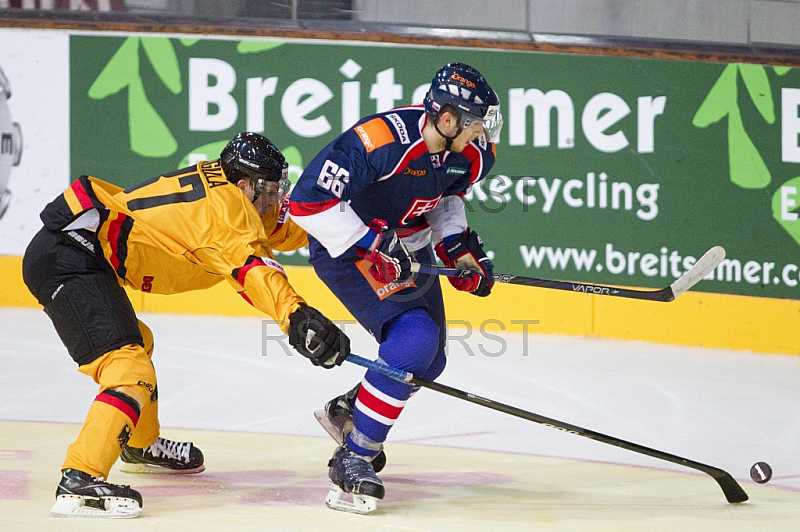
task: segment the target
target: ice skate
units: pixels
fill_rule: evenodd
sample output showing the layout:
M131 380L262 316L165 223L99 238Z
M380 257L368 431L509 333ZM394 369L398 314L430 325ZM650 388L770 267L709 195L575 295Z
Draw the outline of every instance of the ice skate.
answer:
M328 402L323 409L314 412L316 419L329 435L335 440L337 444L342 445L346 436L353 429L353 404L360 388L360 384L343 395L336 397ZM382 448L372 461L372 467L376 473L380 472L385 467L386 461L386 456Z
M142 508L142 499L141 494L127 486L108 483L102 478L96 478L86 473L73 469L67 469L62 472L62 477L56 492L56 502L51 511L51 515L58 517L103 518L134 518L141 514Z
M182 474L199 473L205 470L204 457L201 451L190 442L176 442L159 437L153 444L143 449L127 446L122 450L120 471L131 473L178 473Z
M377 477L369 460L350 451L346 445L340 445L329 462L329 476L331 488L326 498L326 505L332 509L359 514L368 514L374 512L377 508L377 501L384 497L385 490L381 480ZM352 496L352 502L344 500L346 492Z

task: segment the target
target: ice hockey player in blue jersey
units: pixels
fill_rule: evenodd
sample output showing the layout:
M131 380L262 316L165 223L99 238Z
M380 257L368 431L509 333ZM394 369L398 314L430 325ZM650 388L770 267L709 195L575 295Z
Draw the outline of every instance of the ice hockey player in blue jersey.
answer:
M378 342L381 362L433 381L445 369L446 321L439 278L411 272L412 263L435 264L435 252L446 266L475 270L471 276L449 279L456 289L487 297L493 287L493 265L486 255L480 237L468 227L462 194L488 174L496 158L495 144L502 122L497 95L478 71L464 63L450 63L439 69L422 104L397 108L362 119L323 149L309 164L292 192L289 209L295 222L309 233L310 263L322 280ZM331 508L360 513L374 512L385 488L376 474L385 466L383 443L414 389L370 370L356 387L331 401L315 416L339 445L329 464L330 492L326 501ZM343 500L344 493L352 493L353 503Z

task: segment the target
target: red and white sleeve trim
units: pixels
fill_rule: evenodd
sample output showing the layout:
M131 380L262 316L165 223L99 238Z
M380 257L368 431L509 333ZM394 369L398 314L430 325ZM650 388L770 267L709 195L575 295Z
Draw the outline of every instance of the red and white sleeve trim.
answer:
M319 241L328 251L331 257L335 258L341 255L363 237L369 230L351 207L347 203L337 200L336 207L305 216L295 216L292 210L293 221L300 227Z

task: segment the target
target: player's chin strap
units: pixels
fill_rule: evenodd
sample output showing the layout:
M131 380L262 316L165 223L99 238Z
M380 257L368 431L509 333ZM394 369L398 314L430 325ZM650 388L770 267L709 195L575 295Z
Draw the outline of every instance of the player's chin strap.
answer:
M458 118L457 116L458 124L458 128L455 135L451 137L443 133L439 128L436 120L433 121L434 128L442 137L446 139L446 143L445 150L450 152L453 141L462 133L463 129L461 125L460 115Z

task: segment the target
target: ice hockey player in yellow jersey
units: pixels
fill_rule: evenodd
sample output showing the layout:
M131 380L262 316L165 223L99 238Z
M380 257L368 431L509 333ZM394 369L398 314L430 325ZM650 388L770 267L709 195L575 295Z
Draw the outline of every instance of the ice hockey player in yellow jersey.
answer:
M199 473L205 469L203 453L190 442L177 442L159 437L157 376L152 363L153 337L148 327L138 320L123 287L150 293L171 294L207 288L225 281L249 303L275 320L289 336L289 343L315 365L330 368L341 364L349 353L349 340L343 332L294 291L281 265L275 260L273 250L289 251L307 244L306 233L287 218L285 196L288 186L287 165L279 149L265 137L254 133L237 134L217 159L170 172L125 189L93 177L82 176L40 213L44 225L28 246L23 261L23 280L47 313L80 372L92 377L100 387L76 441L68 449L51 514L61 517L135 517L142 512L142 497L135 489L106 481L112 465L121 457L123 471L149 473Z

